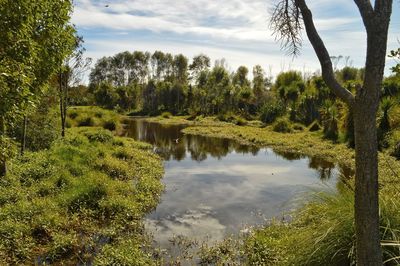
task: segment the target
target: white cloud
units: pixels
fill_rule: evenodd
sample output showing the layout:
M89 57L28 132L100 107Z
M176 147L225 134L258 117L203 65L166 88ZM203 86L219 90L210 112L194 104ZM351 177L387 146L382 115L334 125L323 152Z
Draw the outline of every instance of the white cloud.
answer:
M293 61L282 52L268 28L268 10L272 7L273 0L233 0L229 1L211 0L198 0L194 1L180 0L173 1L163 0L77 0L73 20L80 31L90 35L84 36L88 47L88 55L96 59L105 55L110 55L125 50L146 50L150 51L159 50L176 53L182 53L190 57L201 52L208 54L213 59L225 57L234 70L238 65L245 65L250 68L256 64L260 64L267 69L271 65L274 73L284 70L293 69L313 71L319 68L319 64L305 36L304 37L304 46L301 57ZM355 66L360 67L364 64L365 48L365 34L359 14L355 5L352 1L344 0L314 0L309 2L310 7L314 14L316 25L326 43L331 55L349 55L353 61ZM389 41L389 49L393 49L399 44L395 41L400 36L399 27L392 26ZM95 37L90 34L94 30L105 32L101 37ZM397 13L392 20L393 25L400 25ZM137 35L144 31L151 37L143 38ZM332 7L341 7L337 11ZM396 13L396 3L393 11Z

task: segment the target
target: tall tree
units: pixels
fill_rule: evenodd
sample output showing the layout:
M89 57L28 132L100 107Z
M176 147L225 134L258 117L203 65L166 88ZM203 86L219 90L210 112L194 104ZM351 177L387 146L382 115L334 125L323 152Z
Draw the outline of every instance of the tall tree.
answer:
M87 71L91 64L91 58L84 58L83 54L85 50L83 47L83 41L82 37L76 37L75 43L71 43L70 47L65 48L70 51L75 50L71 54L64 59L60 68L58 77L59 85L59 96L61 124L61 136L64 137L65 135L66 121L68 105L69 97L69 91L71 87L79 85L82 79L82 75Z
M207 55L201 54L194 57L192 62L189 66L189 70L191 71L191 79L195 81L199 78L201 72L209 69L210 65L210 59Z
M263 69L260 65L257 65L253 67L253 91L256 98L257 103L259 104L266 90L265 73Z
M4 0L0 6L0 25L1 29L0 36L0 140L1 144L0 165L0 176L7 173L6 161L9 156L10 141L7 137L7 125L11 124L17 117L23 115L25 111L36 99L40 91L59 65L60 59L67 54L64 44L72 41L73 29L69 24L72 5L71 1L29 0Z
M378 159L376 117L379 104L379 97L380 89L383 78L387 46L388 31L392 9L393 0L375 0L374 5L368 0L354 0L360 12L367 35L367 49L364 80L362 86L358 87L355 95L340 85L335 76L330 55L315 26L312 14L305 0L279 0L274 10L271 21L272 28L285 47L289 48L289 52L297 54L301 46L301 30L304 25L308 37L321 64L323 78L328 87L342 100L346 103L352 111L354 116L356 164L355 185L355 219L357 264L365 266L370 265L382 265L382 254L380 244L379 221L378 170Z

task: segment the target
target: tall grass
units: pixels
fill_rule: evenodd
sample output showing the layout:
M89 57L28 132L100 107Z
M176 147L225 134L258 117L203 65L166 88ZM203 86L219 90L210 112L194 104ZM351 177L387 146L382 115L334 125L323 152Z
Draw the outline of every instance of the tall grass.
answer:
M13 161L10 174L0 181L0 265L66 264L71 265L91 263L102 265L111 265L116 262L120 265L130 265L135 260L146 266L150 256L141 249L146 244L147 238L143 234L143 227L141 219L148 211L156 206L163 188L160 179L163 173L161 159L153 154L147 144L139 143L129 139L115 137L108 131L101 128L69 128L66 139L56 141L49 150L27 154L23 157ZM136 245L127 246L131 243Z

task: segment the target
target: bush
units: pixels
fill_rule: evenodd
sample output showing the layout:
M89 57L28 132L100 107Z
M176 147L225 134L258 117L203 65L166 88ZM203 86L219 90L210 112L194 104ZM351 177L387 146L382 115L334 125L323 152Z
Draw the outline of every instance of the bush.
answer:
M85 117L87 118L83 118L83 119L78 121L78 126L81 127L91 127L95 125L94 119L91 117Z
M245 119L240 116L234 114L230 112L226 113L221 113L217 115L217 119L220 121L226 122L233 123L240 126L247 125L247 123L246 119Z
M321 129L321 125L319 124L317 120L313 121L315 122L312 122L308 128L310 132L320 131L319 130Z
M297 131L304 131L305 128L302 124L296 123L293 125L293 129Z
M398 143L397 141L397 145L396 143L393 150L391 153L391 155L395 157L396 159L400 160L400 140Z
M79 114L75 110L70 112L69 111L68 115L72 120L73 118L73 120L77 118Z
M103 128L111 131L115 131L117 128L117 122L116 122L112 120L108 120L110 121L105 121L103 125Z
M172 115L170 112L163 112L161 115L161 117L165 118L169 118L173 116Z
M272 100L261 107L260 116L260 120L263 122L268 124L274 122L278 117L282 116L285 112L285 108L281 102L276 100Z
M106 196L106 190L105 186L99 183L100 184L81 184L81 186L75 188L68 200L67 206L69 211L73 213L79 211L83 208L86 208L94 210L99 210L99 202L102 198Z
M236 117L235 120L235 124L239 126L243 126L247 125L247 122L244 118L240 117Z
M273 127L273 131L277 132L286 133L292 132L292 126L289 120L285 118L280 118L274 123Z
M91 142L97 142L108 143L113 141L113 136L111 132L106 130L97 130L99 131L91 132L86 132L85 135L89 140Z
M95 112L95 117L100 118L104 117L103 116L103 112L99 111Z
M104 171L107 175L113 178L122 180L126 180L133 179L133 175L131 170L131 166L126 162L120 159L115 158L111 157L106 157L99 166L100 170Z

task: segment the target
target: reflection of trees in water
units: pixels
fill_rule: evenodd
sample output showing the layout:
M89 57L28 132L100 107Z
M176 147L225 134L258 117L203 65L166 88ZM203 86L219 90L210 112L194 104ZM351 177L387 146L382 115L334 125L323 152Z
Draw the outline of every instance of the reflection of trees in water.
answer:
M182 135L181 130L185 127L181 126L167 126L156 123L150 123L140 119L132 120L128 127L128 136L143 141L150 143L156 146L155 152L167 160L173 159L178 161L182 160L186 157L186 153L189 152L193 160L200 161L207 159L207 156L211 156L220 159L224 157L228 154L234 151L238 153L251 153L256 156L259 150L260 149L254 146L242 145L228 139L214 138L192 135Z
M152 144L156 147L154 151L166 160L175 160L180 161L186 158L187 151L190 155L192 160L199 161L204 161L209 156L220 159L232 152L241 153L250 153L256 156L261 148L255 146L243 145L227 139L207 137L194 135L182 135L181 130L185 127L175 125L167 126L156 123L150 123L140 119L136 119L131 121L128 127L128 136L132 137L138 140L144 141ZM289 161L299 160L304 158L308 158L308 164L309 168L316 169L321 180L326 180L332 177L335 164L320 157L308 157L296 152L284 152L277 150L272 150L275 154ZM346 177L354 175L351 169L347 168L342 165L339 165L340 174Z
M333 173L333 169L335 168L335 164L324 159L320 157L311 157L310 156L308 166L309 164L309 168L315 169L318 173L321 180L327 180L331 178Z
M277 155L278 155L283 158L289 161L299 160L307 157L297 152L293 152L281 151L274 149L273 148L273 152Z
M317 171L318 175L321 180L326 180L330 179L333 175L333 171L335 168L335 164L329 161L328 161L321 157L309 157L297 152L285 152L277 150L274 149L273 152L278 155L285 159L290 161L299 160L304 158L308 158L308 164L309 168L314 169Z

